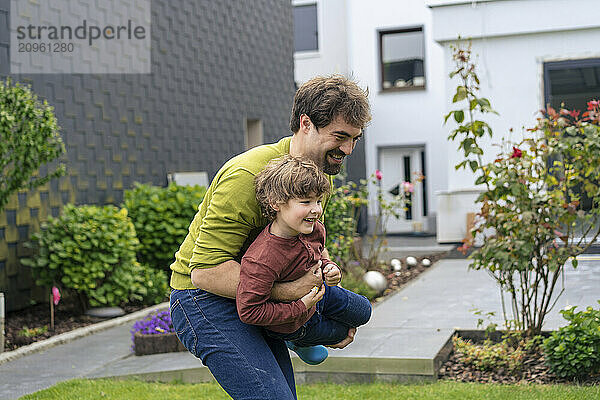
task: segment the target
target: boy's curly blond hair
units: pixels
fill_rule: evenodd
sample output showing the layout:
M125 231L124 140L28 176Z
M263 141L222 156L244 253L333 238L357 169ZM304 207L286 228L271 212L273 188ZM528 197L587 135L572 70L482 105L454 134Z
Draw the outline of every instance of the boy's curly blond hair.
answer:
M264 169L256 175L255 180L256 198L263 214L268 220L274 220L276 216L277 212L273 209L272 204L283 204L292 199L308 197L312 195L319 197L330 193L330 183L327 177L317 166L314 162L306 158L295 157L290 155L287 155L270 161Z

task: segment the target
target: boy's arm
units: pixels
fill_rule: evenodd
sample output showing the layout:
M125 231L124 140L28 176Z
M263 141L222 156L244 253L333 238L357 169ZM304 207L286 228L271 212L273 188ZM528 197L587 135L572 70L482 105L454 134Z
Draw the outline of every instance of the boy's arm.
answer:
M247 258L242 259L242 265L240 273L240 280L237 291L236 304L241 321L248 324L265 326L282 324L292 322L301 317L306 315L308 311L305 305L300 299L289 303L274 302L270 298L271 291L274 283L277 278L277 274L269 267L263 264Z
M194 286L224 297L231 298L235 298L237 289L240 279L240 264L234 260L230 260L211 268L196 268L191 271L191 279ZM276 301L287 302L298 300L311 290L315 286L321 286L322 282L322 275L319 266L322 264L319 262L309 271L303 276L296 280L288 282L275 282L271 291L271 299Z

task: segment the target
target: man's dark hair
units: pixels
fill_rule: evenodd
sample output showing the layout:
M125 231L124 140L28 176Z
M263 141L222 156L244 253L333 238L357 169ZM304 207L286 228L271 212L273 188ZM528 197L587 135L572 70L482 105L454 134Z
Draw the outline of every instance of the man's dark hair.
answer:
M291 131L295 133L300 129L300 116L306 114L317 128L321 128L330 124L336 117L341 116L345 122L357 128L363 129L371 119L370 108L368 101L368 89L361 89L354 81L339 75L325 77L316 77L303 84L296 92L292 109L290 124Z

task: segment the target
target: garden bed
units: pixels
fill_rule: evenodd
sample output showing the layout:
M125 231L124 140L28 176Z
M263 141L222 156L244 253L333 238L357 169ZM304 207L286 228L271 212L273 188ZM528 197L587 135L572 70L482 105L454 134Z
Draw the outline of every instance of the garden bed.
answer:
M11 351L23 346L83 327L103 321L107 319L93 317L80 313L75 306L63 300L55 309L55 330L49 330L50 320L48 304L37 304L22 310L7 312L5 326L5 344L4 351ZM428 257L416 257L418 261L417 267L406 268L404 263L401 271L393 272L390 267L381 271L387 277L388 286L381 295L374 299L374 303L380 302L403 287L430 267L421 266L421 259L429 258L433 264L443 258L445 253L439 253ZM142 305L130 304L123 307L127 314L143 309Z
M105 318L92 317L81 313L74 306L62 301L59 305L55 307L55 325L54 330L50 330L50 313L48 304L40 304L34 305L22 310L8 312L6 316L5 325L5 342L4 351L11 351L23 346L47 339L53 336L67 332L106 320ZM123 306L124 311L128 314L142 309L146 307L141 305L133 304Z
M574 383L590 385L600 385L600 373L578 381L560 378L553 374L545 363L545 358L540 346L530 352L525 352L522 360L523 368L517 372L512 372L505 368L501 367L485 371L481 371L473 365L463 361L462 353L453 348L447 361L442 364L439 370L439 379L463 382L492 383L512 384L517 383L551 384L562 383ZM485 335L484 331L472 330L458 330L454 335L469 341L478 346L480 351L485 351L484 345ZM494 343L498 343L502 336L502 332L493 332L490 338ZM550 333L546 332L542 336L546 336Z

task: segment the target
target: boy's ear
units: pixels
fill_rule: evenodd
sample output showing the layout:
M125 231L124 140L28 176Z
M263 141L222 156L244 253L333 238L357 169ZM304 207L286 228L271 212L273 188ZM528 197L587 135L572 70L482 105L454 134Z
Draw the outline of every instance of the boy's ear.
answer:
M280 210L279 204L274 202L269 202L270 206L275 212L279 212Z

